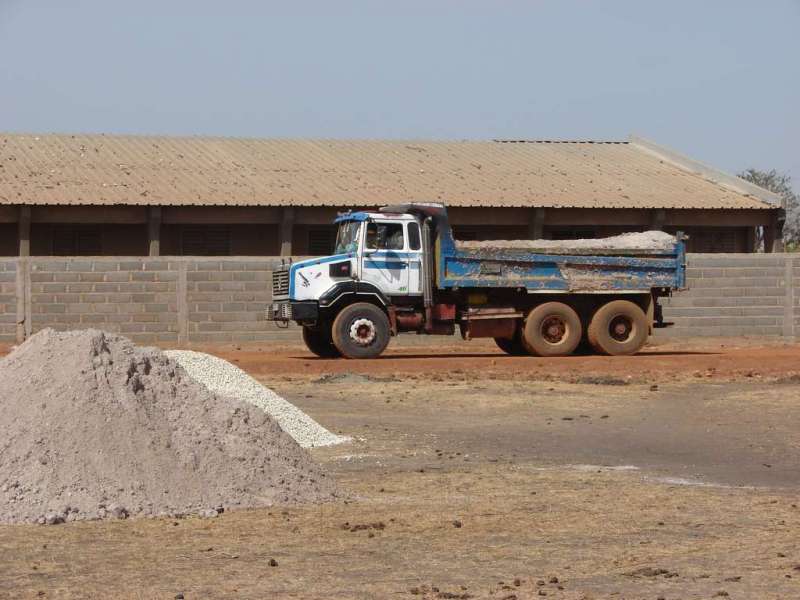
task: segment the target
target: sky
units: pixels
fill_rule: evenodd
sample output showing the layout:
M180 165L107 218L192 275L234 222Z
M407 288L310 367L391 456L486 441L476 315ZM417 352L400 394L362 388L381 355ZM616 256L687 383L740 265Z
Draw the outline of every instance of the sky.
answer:
M132 2L101 0L0 0L0 132L116 133L263 137L444 139L623 139L634 133L731 173L750 167L788 172L800 191L800 0L739 1L546 0L411 0L397 1L139 0Z

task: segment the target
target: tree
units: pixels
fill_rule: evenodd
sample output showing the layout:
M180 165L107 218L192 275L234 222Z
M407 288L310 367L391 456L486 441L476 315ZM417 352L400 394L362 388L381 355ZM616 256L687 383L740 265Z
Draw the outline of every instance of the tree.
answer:
M790 175L779 173L775 170L766 171L750 168L738 174L739 177L781 196L786 210L786 219L783 231L783 238L785 243L791 249L796 249L800 241L800 198L792 188Z

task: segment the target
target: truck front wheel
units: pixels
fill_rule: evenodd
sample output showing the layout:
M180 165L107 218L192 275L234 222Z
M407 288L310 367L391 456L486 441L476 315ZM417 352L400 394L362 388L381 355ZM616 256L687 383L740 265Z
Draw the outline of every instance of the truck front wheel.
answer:
M388 318L384 312L374 305L367 303L355 303L344 308L335 318L332 329L332 338L335 346L344 357L353 359L360 358L374 358L380 355L388 344L390 336L390 324Z
M522 336L522 341L528 351L533 355L546 357L555 356L565 356L571 354L579 344L582 336L582 328L580 319L575 311L569 306L560 302L547 302L536 307L528 314Z
M303 325L302 332L303 340L308 350L317 356L323 358L337 358L341 356L340 352L333 343L331 333L330 326L326 327L323 324L321 327L313 329Z
M648 320L644 311L638 305L626 300L616 300L607 303L599 308L592 317L587 332L587 336L590 343L597 352L609 355L632 355L639 351L646 342L649 331Z

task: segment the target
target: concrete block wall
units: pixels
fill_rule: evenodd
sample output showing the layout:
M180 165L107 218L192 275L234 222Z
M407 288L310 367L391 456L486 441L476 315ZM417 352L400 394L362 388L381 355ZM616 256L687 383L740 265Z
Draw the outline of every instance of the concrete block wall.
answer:
M62 330L93 327L123 334L141 343L159 343L257 341L297 337L297 331L279 328L265 319L266 304L271 300L271 272L280 259L256 257L214 258L176 257L31 257L0 261L0 342L19 341L46 327Z
M120 333L133 338L157 342L178 342L177 304L178 263L174 261L136 258L29 258L27 264L29 309L26 324L26 334L49 326L58 329L86 328L92 327Z
M62 329L96 327L124 334L138 342L155 343L262 341L285 339L299 340L297 328L281 329L265 320L265 307L271 300L271 273L280 258L248 257L203 258L197 257L33 257L0 260L0 342L16 342L47 326ZM687 276L690 289L664 301L665 318L676 323L675 327L657 331L662 336L800 336L800 254L689 254Z
M800 255L775 253L777 254L688 254L687 259L687 277L688 291L676 293L672 298L662 300L666 320L676 322L674 327L658 331L658 335L683 337L694 336L782 336L793 338L800 335Z
M246 258L231 259L193 260L185 261L185 289L182 293L186 300L186 339L195 342L230 341L256 341L275 338L287 330L278 330L275 325L265 320L266 303L271 299L272 279L272 268L280 263L280 259Z

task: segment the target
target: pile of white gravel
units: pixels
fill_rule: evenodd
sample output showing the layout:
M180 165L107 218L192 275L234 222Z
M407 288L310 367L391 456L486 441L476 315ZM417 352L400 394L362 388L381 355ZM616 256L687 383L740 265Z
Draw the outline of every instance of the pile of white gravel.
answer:
M180 365L193 379L202 384L212 393L233 398L247 402L263 410L278 423L280 427L303 448L328 446L350 441L350 438L334 434L319 424L315 420L291 403L265 386L231 363L221 358L201 352L178 350L166 350L165 354Z
M572 249L583 250L668 250L672 248L676 241L675 237L663 231L647 231L626 233L611 237L591 239L557 240L501 240L479 241L456 241L457 248L462 249L504 248L536 250L541 250L553 252L568 251Z

